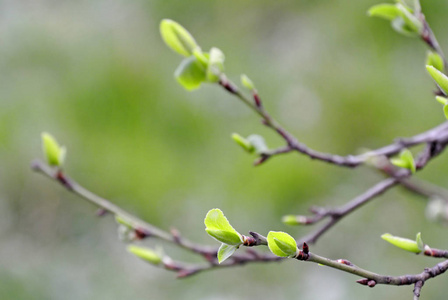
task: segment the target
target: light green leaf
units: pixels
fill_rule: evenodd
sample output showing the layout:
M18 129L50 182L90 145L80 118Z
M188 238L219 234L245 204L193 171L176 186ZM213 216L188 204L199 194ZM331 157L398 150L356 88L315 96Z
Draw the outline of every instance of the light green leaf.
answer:
M255 87L252 81L247 75L243 74L241 76L241 84L246 88L251 91L255 90Z
M448 78L445 74L441 72L433 66L427 65L426 68L429 73L433 79L445 94L446 96L448 93Z
M254 134L255 135L250 135L247 139L249 142L254 148L257 154L262 154L268 152L269 149L268 148L266 144L265 140L262 136Z
M204 221L206 228L206 232L211 236L217 240L223 243L231 245L238 245L242 244L242 236L232 227L223 213L220 209L213 209L208 212Z
M440 96L436 96L436 100L440 103L445 106L446 105L448 104L448 99L444 97Z
M407 149L403 149L400 153L398 158L394 158L390 160L392 164L399 167L404 168L411 170L412 174L416 172L416 167L414 159L412 153Z
M419 233L417 233L416 237L416 241L417 245L420 250L420 251L424 251L424 247L425 245L422 240L420 231Z
M439 71L443 73L444 71L444 61L442 57L437 53L432 51L429 51L427 52L426 65L432 66Z
M206 78L205 70L202 65L194 55L183 60L176 70L175 72L175 76L177 80L185 89L190 91L199 88L202 82L204 82Z
M217 258L218 256L218 262L221 263L223 262L231 256L238 248L238 246L236 245L231 246L223 243L220 247L218 251Z
M48 133L44 132L41 134L42 142L42 146L44 154L46 158L47 162L50 166L57 166L61 167L63 164L65 158L66 152L66 151L65 147L61 147L57 142L53 136Z
M255 150L254 146L246 139L238 134L237 133L233 133L231 137L232 137L232 139L246 151L250 153L253 153Z
M284 232L278 232L270 231L267 237L268 245L271 252L276 255L282 257L292 257L296 255L297 251L297 244L295 240L288 234Z
M223 53L220 49L214 47L210 49L209 58L209 62L207 70L207 80L210 82L217 82L220 80L220 76L224 69L224 65L225 57Z
M421 251L418 246L416 241L415 241L408 239L394 236L388 233L381 235L381 238L385 240L395 246L404 250L415 253L420 253Z
M369 16L378 17L391 21L400 15L398 8L393 4L379 4L372 7L368 10L368 14Z
M160 24L160 32L162 37L164 41L171 49L180 54L187 57L193 55L194 50L199 47L195 40L189 32L177 22L167 19L163 19Z
M129 245L127 248L127 251L144 260L150 263L156 265L158 265L162 262L162 258L154 250L133 245Z

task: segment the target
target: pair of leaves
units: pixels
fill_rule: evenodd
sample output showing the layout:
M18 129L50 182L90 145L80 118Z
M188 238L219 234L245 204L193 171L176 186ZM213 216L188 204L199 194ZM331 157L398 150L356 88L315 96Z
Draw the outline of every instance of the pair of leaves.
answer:
M410 7L402 1L397 1L397 4L382 4L376 5L370 8L368 12L368 15L382 18L391 21L393 29L402 34L408 36L416 36L420 35L423 29L423 24L415 14L413 14L414 10L418 11Z
M66 148L62 146L59 145L54 137L48 133L44 132L41 136L42 140L42 146L44 154L46 158L47 162L50 166L55 166L62 167L63 164L65 159L66 152Z
M408 169L413 173L417 172L416 171L416 167L414 159L412 153L407 149L403 149L400 153L398 158L395 158L391 159L391 163L399 167Z
M397 247L410 252L416 253L420 253L425 250L424 249L425 245L422 240L421 235L421 233L418 233L415 240L412 240L400 237L394 236L388 233L381 235L381 238L392 244Z
M250 153L264 154L265 153L269 150L263 137L259 135L250 135L249 137L245 138L240 135L236 133L232 133L232 139L246 151Z
M220 209L211 209L207 214L205 218L204 223L206 227L206 232L212 237L216 240L222 243L222 244L218 251L218 259L219 263L221 263L231 256L239 247L243 242L242 236L232 227L227 219L223 213Z
M203 82L218 82L221 74L224 68L224 62L225 58L223 52L217 48L211 48L210 53L204 53L196 42L192 35L183 27L176 22L168 19L163 19L160 25L160 32L163 39L168 46L174 51L181 55L186 57L177 68L174 74L178 82L186 89L190 91L199 88Z

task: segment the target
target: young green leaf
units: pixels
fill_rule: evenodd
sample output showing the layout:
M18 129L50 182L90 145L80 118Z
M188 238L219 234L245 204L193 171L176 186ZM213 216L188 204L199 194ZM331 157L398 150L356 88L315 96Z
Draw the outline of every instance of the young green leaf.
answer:
M252 81L247 75L243 74L241 76L241 84L246 88L251 91L255 90L255 87Z
M262 136L253 134L255 135L250 135L247 139L251 145L252 145L255 150L257 154L261 154L265 153L269 150L266 144L265 140Z
M448 99L445 97L440 96L436 96L436 100L440 103L445 106L446 105L448 104Z
M426 65L432 66L439 71L443 73L444 71L444 61L442 57L437 53L432 51L429 51L427 52Z
M236 245L228 245L223 243L220 247L218 251L217 258L218 256L218 262L221 263L223 262L231 256L238 248L238 246Z
M171 49L180 54L187 57L193 55L194 50L199 47L195 40L192 36L186 29L176 22L168 19L163 19L160 24L160 32L162 37L164 41Z
M441 72L433 66L429 65L427 65L426 68L429 73L433 79L446 95L448 94L448 78L445 74Z
M268 246L271 252L276 255L282 257L292 257L296 255L297 251L297 244L295 240L289 234L282 232L278 232L270 231L267 236Z
M232 139L246 151L250 153L253 153L255 150L254 146L246 139L238 134L237 133L233 133L231 137L232 137Z
M42 146L47 162L50 166L57 166L61 167L63 164L65 158L66 152L66 151L65 147L61 147L57 142L53 136L48 133L44 132L41 134L42 142Z
M409 239L394 236L388 233L381 235L381 238L385 240L395 246L404 250L415 253L420 253L421 251L418 246L417 242Z
M218 82L220 78L220 76L224 69L224 65L225 57L223 53L220 49L214 47L210 49L209 58L209 62L207 70L207 80L210 82Z
M174 75L177 80L186 90L190 91L199 88L202 82L204 82L206 78L206 73L204 68L200 62L199 62L195 56L190 56L192 57L185 58L181 63L176 70Z
M369 16L378 17L391 21L400 15L399 11L396 5L392 4L379 4L372 7L368 10L368 14Z
M412 174L416 172L416 167L414 159L412 153L407 149L403 149L400 153L399 158L395 158L391 159L391 163L398 167L405 168L411 170Z
M420 250L420 251L424 251L424 247L425 245L422 240L420 231L419 233L417 233L416 237L416 241L417 245Z
M204 221L206 228L206 232L211 236L217 240L223 243L230 245L241 245L243 241L242 240L242 236L232 227L223 213L220 209L213 209L208 212Z
M158 265L162 262L162 258L154 250L133 245L129 245L127 248L127 251L144 260L150 263L156 265Z

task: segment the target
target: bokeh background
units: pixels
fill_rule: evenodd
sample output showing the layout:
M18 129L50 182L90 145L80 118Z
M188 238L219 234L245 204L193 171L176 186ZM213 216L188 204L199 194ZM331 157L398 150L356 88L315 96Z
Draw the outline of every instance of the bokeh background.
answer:
M195 299L411 299L413 288L378 286L371 290L355 283L356 277L312 264L289 262L241 267L204 273L184 280L176 280L173 273L153 267L126 253L125 244L119 242L113 218L95 218L95 208L49 180L30 171L30 161L41 156L40 133L49 131L68 148L66 171L88 188L163 229L179 228L186 237L201 243L217 244L204 233L203 219L209 208L220 207L240 232L282 230L299 237L313 228L290 228L279 222L283 214L304 214L311 205L334 206L344 203L380 180L381 176L365 167L354 170L342 169L293 154L278 157L257 168L252 167L253 159L230 140L230 133L262 134L272 148L283 145L283 140L259 124L258 119L240 103L216 86L206 85L196 92L185 92L173 78L173 72L181 59L164 45L159 36L158 25L162 18L175 19L191 31L204 50L216 45L226 53L226 73L236 82L242 72L248 74L256 84L267 109L302 141L315 149L341 154L355 153L362 148L375 148L391 142L395 137L412 135L430 128L444 121L443 113L431 94L434 85L424 71L425 46L419 40L403 37L393 32L387 22L366 17L367 8L379 2L373 0L289 1L248 0L244 1L100 0L1 0L0 8L0 299ZM415 273L438 262L433 259L408 254L383 242L379 236L385 232L412 238L418 230L422 232L425 242L439 248L448 248L447 227L426 221L424 212L427 200L397 187L348 217L326 235L312 250L330 258L346 258L359 265L377 272L393 275ZM446 30L447 0L422 1L427 17L445 49L448 45ZM448 183L447 157L442 155L416 176L444 186ZM428 281L423 290L424 299L446 298L446 277ZM197 259L164 243L152 240L145 243L150 246L161 245L171 257L192 261Z

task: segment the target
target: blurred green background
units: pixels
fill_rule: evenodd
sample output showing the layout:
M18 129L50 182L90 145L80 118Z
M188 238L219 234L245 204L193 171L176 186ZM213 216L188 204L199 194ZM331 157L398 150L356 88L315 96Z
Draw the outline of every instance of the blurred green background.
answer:
M245 72L255 82L267 109L303 142L316 149L341 154L355 153L364 147L375 148L391 142L395 137L412 135L430 128L444 121L443 113L431 94L434 85L424 71L425 46L420 41L400 36L391 30L387 22L366 17L366 10L378 1L318 0L286 1L250 0L243 1L101 0L68 1L36 0L30 1L2 0L0 7L0 299L306 299L411 299L413 288L378 286L371 290L355 283L356 277L312 264L294 262L248 266L210 272L178 281L173 273L155 268L126 253L125 245L117 239L116 226L111 217L96 218L94 207L68 192L52 181L30 171L30 161L41 157L40 132L49 131L68 148L66 171L86 187L163 229L178 227L185 236L198 242L218 245L204 233L203 219L209 208L220 207L240 232L282 230L299 237L313 228L292 228L279 223L283 214L305 214L310 205L334 206L344 203L380 180L381 176L366 168L351 170L338 168L294 154L278 157L257 168L252 167L253 159L230 140L230 133L237 132L246 136L252 133L263 134L272 148L283 145L282 140L260 124L258 119L240 103L216 86L205 85L198 91L187 93L175 81L172 74L181 59L163 44L157 30L161 18L173 18L191 31L204 50L216 45L226 53L226 73L235 81ZM384 231L411 238L420 230L425 242L435 247L448 249L447 228L425 220L424 211L427 200L397 188L347 217L311 250L331 258L346 258L358 265L380 273L395 275L418 272L437 263L434 259L407 254L381 241L380 236ZM448 13L448 1L435 0L422 3L428 19L443 46L447 48L446 20ZM442 155L416 176L444 186L448 183L447 156ZM446 278L440 277L427 283L422 291L424 300L446 298ZM195 262L195 257L152 239L146 243L151 246L162 244L169 256Z

